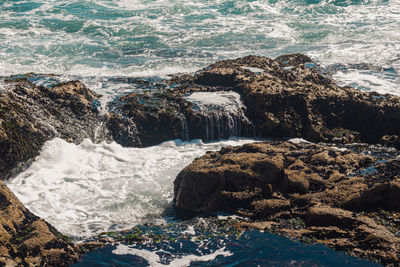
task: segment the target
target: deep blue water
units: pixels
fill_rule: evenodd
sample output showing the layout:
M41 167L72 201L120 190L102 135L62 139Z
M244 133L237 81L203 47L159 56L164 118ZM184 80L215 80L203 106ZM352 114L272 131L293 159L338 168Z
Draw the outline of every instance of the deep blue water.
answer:
M159 227L155 226L147 227L139 227L146 232L163 236L167 241L146 243L122 244L109 245L96 251L86 254L78 265L73 267L86 266L187 266L316 266L379 266L381 265L349 256L342 252L337 252L319 244L313 244L309 245L294 241L275 235L256 230L248 230L241 233L232 231L232 228L215 228L211 226L206 226L207 219L201 219L204 223L199 227L194 224L192 234L186 233L184 229L192 223L182 223L178 225Z

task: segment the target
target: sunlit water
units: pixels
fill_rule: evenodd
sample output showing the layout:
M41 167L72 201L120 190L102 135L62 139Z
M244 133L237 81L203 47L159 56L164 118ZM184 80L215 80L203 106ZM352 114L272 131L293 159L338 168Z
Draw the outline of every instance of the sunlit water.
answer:
M337 64L346 64L339 70L334 68L334 77L340 82L367 90L374 90L399 94L400 44L400 2L385 0L296 0L292 1L278 0L207 0L194 1L136 0L46 1L35 0L31 1L0 1L0 75L30 72L72 75L85 81L96 89L101 89L107 77L124 76L134 77L143 76L164 76L171 73L194 71L218 60L252 54L273 57L283 54L298 52L308 54L315 60L327 67ZM350 64L371 63L380 70L361 69Z
M143 230L158 234L162 234L174 241L164 241L153 243L119 244L107 246L95 252L86 254L77 266L172 266L176 267L185 266L302 266L380 266L361 259L353 258L341 252L336 252L319 244L307 245L267 233L258 231L246 231L240 234L232 234L231 229L214 231L210 223L203 219L194 220L186 223L190 225L186 228L185 224L169 226L166 231L161 227L142 227Z
M52 73L58 76L36 79L37 83L47 85L64 80L79 79L102 96L103 112L106 103L118 95L134 91L141 91L164 85L161 80L171 73L196 71L220 59L233 58L250 54L273 57L289 53L304 53L310 56L331 74L339 83L367 91L372 90L400 95L400 2L387 0L238 0L167 1L163 0L121 0L57 1L53 0L9 1L0 1L0 76L30 72L39 73ZM79 237L86 237L104 231L125 229L143 222L169 220L166 211L171 204L173 189L172 183L177 173L194 159L209 150L216 150L225 145L238 145L252 140L234 140L212 143L171 141L149 148L124 148L114 143L93 144L87 140L77 146L56 138L48 142L30 168L7 183L30 210L49 221L64 233ZM278 254L287 249L287 240L250 232L252 243L244 239L235 243L229 238L223 242L215 239L211 250L200 253L197 245L182 254L171 244L159 248L109 247L85 259L87 264L110 265L124 266L134 263L138 265L203 261L210 265L242 264L251 265L252 258L277 260L270 262L261 260L258 264L329 265L336 261L344 264L357 264L353 260L328 252L324 262L315 255L326 255L321 250L289 244L296 252L284 254ZM154 255L162 255L159 249L176 256L163 262ZM149 84L136 83L138 77L145 77ZM0 82L0 92L6 90ZM302 252L306 262L299 256ZM198 101L198 95L191 100Z

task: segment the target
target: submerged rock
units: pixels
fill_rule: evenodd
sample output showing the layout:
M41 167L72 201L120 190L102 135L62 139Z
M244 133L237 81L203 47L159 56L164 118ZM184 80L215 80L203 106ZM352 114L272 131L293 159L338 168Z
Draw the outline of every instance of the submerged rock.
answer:
M6 90L0 93L0 179L4 179L16 173L29 160L35 157L45 141L58 137L62 138L70 142L80 143L85 137L97 141L107 139L107 130L104 129L103 120L92 103L99 97L79 81L74 81L63 83L48 87L37 86L26 79L11 79L6 79Z
M53 227L27 210L9 189L0 181L0 266L67 266L78 261L79 257L74 245L68 239L68 238L60 233Z
M399 263L400 245L400 207L397 200L400 190L400 166L397 159L389 159L383 162L374 157L353 152L347 149L339 149L311 143L274 141L249 144L238 147L226 147L217 152L211 152L198 159L181 171L174 182L174 203L179 212L190 215L220 211L227 211L264 222L262 228L305 241L309 240L325 244L338 250L344 250L354 255L380 261L385 264Z

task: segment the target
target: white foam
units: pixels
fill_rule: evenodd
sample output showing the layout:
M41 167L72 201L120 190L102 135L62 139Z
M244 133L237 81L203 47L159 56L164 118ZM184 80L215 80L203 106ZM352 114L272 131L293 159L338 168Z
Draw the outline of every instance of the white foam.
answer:
M292 138L287 141L291 142L295 144L306 143L312 143L302 138Z
M233 112L237 112L241 110L242 104L240 94L232 91L222 91L218 92L196 92L184 97L186 100L199 105L208 106L219 106L224 107L225 110L230 110Z
M190 73L198 70L203 64L196 65L189 67L181 67L185 62L170 62L169 66L161 63L157 67L151 66L133 66L121 69L117 69L113 67L95 67L79 64L70 66L66 64L62 65L58 63L52 62L52 59L46 56L38 56L43 63L44 64L30 66L18 63L15 63L11 60L5 60L0 63L0 73L5 76L31 72L36 73L47 73L61 75L88 77L94 77L92 76L103 77L159 77L168 79L170 74L185 73ZM69 61L68 57L64 57L59 60ZM28 61L28 58L24 59Z
M7 84L3 81L5 80L0 79L0 93L6 92L7 90Z
M282 54L299 52L306 53L321 63L329 64L338 63L371 63L390 66L400 72L399 61L393 61L399 57L400 45L399 19L400 9L400 1L346 1L342 3L335 1L318 1L311 3L300 1L233 1L229 2L217 0L205 1L174 1L156 0L152 1L106 0L90 1L87 6L92 8L90 19L84 19L88 10L84 8L71 12L68 7L81 2L77 1L53 1L35 0L40 6L24 13L4 10L3 15L4 24L1 29L0 60L0 73L6 75L29 72L65 74L83 76L163 76L177 72L192 72L218 60L253 54L275 57ZM76 32L68 32L63 29L55 29L49 21L72 22L83 23ZM390 86L389 92L397 91L400 81L396 80ZM21 23L22 27L13 27L14 23L19 23L22 17L30 23ZM110 15L117 15L112 19L104 19L108 11ZM375 90L384 91L384 84ZM7 3L8 8L19 3ZM336 76L341 82L342 76Z
M396 75L389 75L384 72L369 71L361 70L350 70L345 72L339 71L334 74L333 78L337 80L341 85L354 87L363 91L373 91L384 94L388 93L396 95L400 95L399 85L400 83L400 76Z
M240 68L245 69L257 74L265 72L263 69L255 67L243 66Z
M195 235L196 233L195 228L194 230L194 226L188 226L188 227L184 232L183 230L182 234Z
M226 220L231 219L233 220L238 219L243 219L245 218L240 216L234 215L219 215L216 217L220 220Z
M170 205L173 197L173 181L181 169L209 150L215 150L228 145L237 145L256 141L248 139L234 139L205 144L199 140L188 142L183 142L179 140L165 142L157 146L145 148L125 148L115 143L108 144L104 142L99 144L94 144L88 139L77 145L56 138L50 141L46 142L40 154L29 168L15 178L6 183L27 208L37 215L45 219L63 233L78 236L88 236L105 231L126 229L140 223L150 220L150 215L155 220L162 220L161 215L165 208Z
M153 267L165 266L168 264L162 264L160 261L160 256L156 253L165 253L165 251L161 250L152 251L141 249L134 248L134 247L121 244L118 244L117 248L113 250L113 253L117 255L135 255L143 258L147 261L149 265ZM218 256L228 257L233 255L231 252L226 250L226 247L222 247L214 252L209 254L199 256L197 255L190 255L178 256L169 262L168 266L181 267L186 266L190 266L191 262L196 261L201 261L205 262L214 260Z

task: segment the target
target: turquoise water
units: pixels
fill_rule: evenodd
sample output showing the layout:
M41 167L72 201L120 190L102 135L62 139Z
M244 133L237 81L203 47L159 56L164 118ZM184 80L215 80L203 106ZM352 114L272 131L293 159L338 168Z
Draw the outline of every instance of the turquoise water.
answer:
M274 57L285 53L304 52L326 66L346 65L333 73L338 81L367 90L398 93L400 61L400 2L387 0L251 0L243 1L223 0L177 1L153 0L139 1L135 0L57 1L7 1L1 0L0 5L0 75L30 72L79 76L89 83L96 77L129 76L162 76L170 73L194 71L218 60L252 54ZM347 65L356 63L369 63L382 68L377 71Z
M62 0L0 1L0 76L32 72L58 74L49 78L37 78L37 82L50 83L62 80L80 79L92 89L105 95L102 101L112 100L115 95L141 89L135 79L143 76L152 84L172 73L196 71L218 60L243 56L250 54L273 57L289 53L304 53L310 56L333 76L340 84L352 86L366 91L373 90L384 93L400 94L400 1L382 0L202 0L195 1L137 0ZM141 257L131 247L125 248L126 254L115 253L116 247L109 246L99 251L86 256L80 266L125 266L169 263L174 259L203 256L200 264L195 259L193 265L252 266L252 260L257 259L259 265L296 266L321 265L363 265L367 263L319 246L309 247L261 232L248 232L238 240L231 238L210 240L209 246L213 249L206 252L199 252L199 247L187 247L187 251L180 250L175 242L159 247L140 247ZM207 253L217 255L214 259L208 259ZM152 213L144 208L143 213ZM156 254L160 249L165 252ZM162 257L167 258L163 263Z

